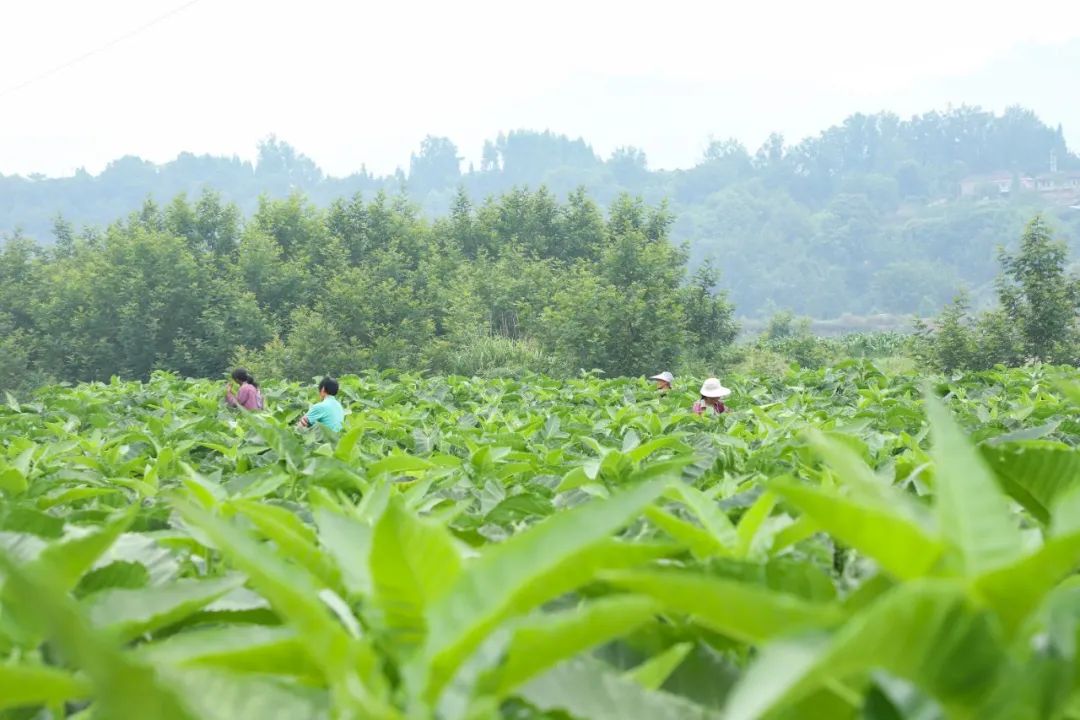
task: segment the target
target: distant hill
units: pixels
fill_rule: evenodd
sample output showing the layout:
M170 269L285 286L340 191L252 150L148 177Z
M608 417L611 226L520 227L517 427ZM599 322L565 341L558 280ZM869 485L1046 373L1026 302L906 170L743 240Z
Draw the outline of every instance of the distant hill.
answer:
M271 138L260 145L257 161L186 154L160 166L130 156L115 161L97 176L82 172L63 178L0 176L0 233L22 232L47 244L57 215L78 227L103 226L138 209L149 196L163 204L182 192L191 198L211 189L249 214L257 207L259 196L280 197L299 191L320 207L356 193L406 193L431 216L444 214L461 187L473 198L483 198L522 186L544 186L560 197L582 186L603 205L626 192L652 203L667 201L674 216L673 237L688 244L693 261L714 260L741 314L763 314L781 306L822 318L844 314L934 312L963 284L981 298L995 274L995 247L1013 242L1032 213L1044 211L1075 250L1080 249L1080 211L1070 209L1069 195L1050 195L1018 183L1013 193L988 193L971 184L971 177L1036 176L1049 172L1052 155L1061 173L1080 172L1080 158L1069 150L1064 127L1047 125L1031 112L1014 106L999 114L964 107L903 119L891 114L857 115L793 146L775 135L754 152L733 141L712 142L698 165L685 170L651 171L644 151L629 146L601 159L585 141L545 132L514 131L486 142L479 167L462 168L456 146L447 138L426 138L407 169L379 178L363 170L347 177L328 177L312 161L286 143ZM1024 75L1022 62L986 72L1014 83Z

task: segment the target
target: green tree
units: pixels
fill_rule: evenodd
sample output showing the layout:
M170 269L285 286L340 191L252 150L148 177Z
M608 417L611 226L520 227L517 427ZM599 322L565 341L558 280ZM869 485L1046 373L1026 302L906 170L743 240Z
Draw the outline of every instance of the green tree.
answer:
M720 352L734 342L740 328L734 317L734 306L729 302L726 292L719 290L719 271L707 260L694 273L688 285L681 290L682 304L690 346L695 354L705 358Z
M411 155L408 181L410 189L421 198L431 191L453 188L459 182L461 175L460 166L461 160L456 146L449 138L428 136L422 141L419 153Z
M999 299L1002 308L1019 333L1025 356L1035 360L1060 363L1075 357L1077 341L1077 312L1080 307L1080 281L1066 272L1068 250L1064 243L1053 240L1049 227L1041 216L1037 216L1027 225L1017 253L1002 252L1000 256L1002 271L997 283Z
M966 293L960 293L942 313L938 321L938 327L933 346L933 360L939 368L947 372L971 367L976 353L976 339L970 325L968 297Z

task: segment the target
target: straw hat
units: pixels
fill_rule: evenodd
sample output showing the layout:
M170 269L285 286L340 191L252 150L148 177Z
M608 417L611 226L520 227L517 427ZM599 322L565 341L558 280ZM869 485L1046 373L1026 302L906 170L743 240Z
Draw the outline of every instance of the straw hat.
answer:
M700 394L705 397L712 398L726 398L733 392L728 388L724 387L717 378L708 378L701 387Z
M669 384L669 385L673 384L674 378L673 373L665 371L651 377L648 379L658 381L663 381Z

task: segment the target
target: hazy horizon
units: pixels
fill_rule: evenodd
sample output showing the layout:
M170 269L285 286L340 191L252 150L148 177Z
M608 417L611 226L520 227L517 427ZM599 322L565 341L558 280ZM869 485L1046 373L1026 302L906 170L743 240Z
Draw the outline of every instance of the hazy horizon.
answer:
M753 151L774 131L797 143L856 113L892 112L902 117L967 104L999 112L1009 105L1023 105L1051 125L1061 124L1071 147L1080 147L1080 108L1064 95L1071 68L1080 63L1080 7L1050 0L1032 3L1021 18L990 15L975 2L912 3L897 17L853 3L833 0L809 8L781 1L731 9L684 2L660 14L640 3L550 4L539 13L526 13L487 1L456 9L416 2L371 9L322 0L295 14L284 2L147 0L106 0L91 8L66 0L47 0L34 6L0 9L0 107L6 128L0 139L0 174L69 176L79 167L96 174L113 160L130 154L161 164L183 152L254 159L258 142L274 134L338 178L366 168L379 176L404 168L426 134L450 137L466 161L478 163L483 141L514 129L546 130L586 140L602 158L624 144L644 149L653 170L695 165L710 139L737 138Z

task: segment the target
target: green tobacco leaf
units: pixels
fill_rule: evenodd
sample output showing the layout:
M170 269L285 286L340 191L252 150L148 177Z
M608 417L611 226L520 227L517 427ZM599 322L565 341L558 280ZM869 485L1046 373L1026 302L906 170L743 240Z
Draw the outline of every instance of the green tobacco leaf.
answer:
M836 626L843 618L843 613L837 605L810 603L792 595L774 592L759 585L679 571L616 571L604 573L600 577L615 586L652 597L659 601L665 610L689 615L698 624L745 643L756 644L777 636L802 630Z
M370 557L374 531L372 526L328 508L316 508L313 514L318 527L320 543L336 564L348 595L353 598L368 597L371 593L373 587L368 559Z
M1051 508L1061 496L1080 486L1080 453L1074 448L1059 443L1037 442L1025 442L994 446L981 446L982 456L990 465L1003 489L1042 523L1049 524Z
M685 546L696 558L703 559L715 556L725 556L731 553L730 549L723 545L718 538L699 526L677 517L669 512L655 506L651 506L646 509L645 514L649 521L663 531L673 539Z
M498 696L505 696L525 682L559 663L600 644L629 633L652 618L660 606L651 598L628 596L618 596L595 600L566 611L541 615L524 620L514 628L507 652L506 664L498 671Z
M131 640L143 634L173 625L200 610L232 590L242 585L243 577L237 576L207 580L180 580L168 585L131 589L107 589L92 595L84 601L84 607L92 624L125 641Z
M790 482L776 481L770 485L772 490L811 519L814 526L875 560L890 574L901 579L911 579L924 576L932 569L942 555L943 545L919 524L876 503L862 503L833 491Z
M91 686L87 680L58 669L41 666L0 664L0 709L34 705L56 704L87 697L91 694Z
M351 637L320 599L317 585L311 576L281 560L270 550L239 529L194 504L178 501L177 508L186 521L199 528L249 577L252 584L272 605L282 618L296 630L310 659L318 664L335 692L335 702L340 703L343 710L352 707L372 718L397 717L383 700L384 682L378 671L375 652L366 641Z
M218 670L185 668L181 669L166 669L162 673L171 686L182 692L200 720L329 720L331 716L329 695L325 691L302 685L282 678L232 674Z
M161 720L198 720L184 705L178 695L160 681L152 669L123 653L107 638L92 628L66 592L66 578L59 577L40 567L21 568L0 550L0 569L5 577L5 593L8 600L37 621L71 662L85 672L93 688L96 713L110 720L145 720L152 717Z
M735 549L735 556L744 558L749 557L754 546L754 542L762 526L768 518L776 504L777 498L772 493L766 492L760 496L741 518L736 528L737 542Z
M833 637L822 635L783 640L766 646L735 689L726 709L726 720L755 720L778 708L788 706L822 688L842 686L845 681L865 679L872 670L881 669L912 682L937 699L958 717L974 717L974 711L988 694L1005 662L1004 646L991 617L971 606L964 584L955 581L917 580L898 587L851 619Z
M69 590L75 587L79 580L117 540L131 524L136 514L136 508L118 513L102 525L95 527L84 533L49 544L37 559L36 564L47 569L48 574Z
M150 577L147 568L141 563L125 561L116 561L97 568L84 575L74 590L75 597L82 598L105 589L120 588L132 589L144 587L149 583Z
M463 571L449 591L430 606L426 616L429 633L419 665L421 696L432 703L459 665L497 624L511 615L527 611L546 598L545 591L557 586L557 581L542 589L533 584L550 573L559 571L562 563L574 563L572 558L620 528L661 492L661 484L643 484L604 500L587 503L550 517L500 544L489 548Z
M686 505L702 525L704 529L712 535L721 546L730 550L736 547L738 543L738 535L735 527L724 511L716 502L697 489L680 483L675 483L670 486L666 494L676 498Z
M376 604L382 612L382 620L397 642L410 646L421 642L426 631L425 609L451 587L461 571L461 559L454 544L453 536L444 526L421 520L404 508L400 498L393 497L375 527L370 554L370 564Z
M963 574L973 577L1015 561L1020 557L1022 544L1016 519L1010 511L1007 500L984 461L960 429L940 400L928 394L925 400L934 441L932 454L936 464L935 506L940 530L945 538L957 551Z
M930 519L922 508L912 501L910 496L887 483L875 474L862 457L835 435L828 435L812 430L808 435L811 445L822 460L832 469L839 479L851 491L851 496L861 504L873 506L902 516L921 525L929 531Z
M431 462L425 459L406 455L396 455L387 457L372 463L367 468L369 477L374 478L386 474L408 474L421 472L435 467Z
M595 720L720 720L720 714L680 697L659 691L651 691L632 680L621 676L596 660L577 659L562 664L530 682L519 691L519 695L541 711L550 713L561 711L573 717Z
M631 670L624 673L624 677L633 680L643 687L649 690L658 690L695 647L691 642L675 644L661 653L647 660Z
M163 640L139 646L137 655L157 665L171 665L179 667L210 667L226 669L233 672L293 675L316 680L320 670L308 657L295 631L288 628L238 625L196 630L175 634Z
M18 469L13 467L8 467L0 470L0 490L10 496L16 496L25 492L28 488L28 482L25 474Z
M1075 570L1080 563L1080 530L1072 533L1048 538L1038 550L1011 564L994 570L976 578L975 588L997 612L1009 632L1015 631L1058 584L1062 579Z
M237 500L230 503L235 507L251 522L262 535L273 541L283 556L292 560L312 573L324 584L331 588L338 589L340 585L340 576L333 561L320 551L317 545L317 536L314 530L308 527L290 511L284 508L259 502Z

